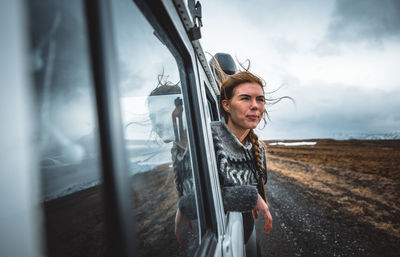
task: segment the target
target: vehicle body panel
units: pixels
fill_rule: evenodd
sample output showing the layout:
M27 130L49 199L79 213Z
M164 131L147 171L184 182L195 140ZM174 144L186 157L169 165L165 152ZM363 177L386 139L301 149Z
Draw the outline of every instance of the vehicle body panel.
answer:
M99 142L93 144L94 152L87 151L84 160L78 158L77 163L63 162L56 158L42 159L43 149L52 150L43 147L43 133L51 133L50 140L62 140L56 136L65 133L62 127L58 132L44 121L42 110L50 107L42 104L43 98L36 91L46 90L35 82L31 61L37 61L29 44L32 31L31 21L26 16L32 6L31 2L19 0L0 4L2 15L2 52L1 91L2 112L1 149L2 158L1 165L1 229L0 248L1 256L51 256L55 253L51 248L54 238L49 237L51 223L49 209L57 214L57 208L69 200L71 206L85 205L85 201L95 198L98 203L92 210L94 219L101 219L97 226L105 226L105 230L100 229L94 235L104 234L108 249L101 254L120 256L138 256L138 248L141 243L138 232L143 224L138 223L134 218L139 207L132 196L131 189L140 184L131 182L135 177L127 172L132 165L127 145L122 109L121 94L118 90L118 56L113 21L118 18L111 10L113 4L106 0L75 2L81 5L87 40L88 70L92 80L88 85L93 91L96 129L92 136L98 138ZM190 14L189 5L184 1L161 0L157 1L132 1L154 30L154 36L164 44L176 60L181 84L184 109L186 113L188 141L195 188L198 240L195 256L245 256L243 237L242 217L240 213L224 213L210 123L220 119L217 102L219 91L199 40L191 38L191 29L199 25L198 19ZM94 183L71 192L71 185L82 178L81 171L87 167L81 165L83 161L93 162L98 160L100 167L93 167L93 174L86 173L86 178ZM75 145L66 143L72 152L80 150L81 141ZM44 43L51 53L51 34ZM77 198L77 193L88 196ZM54 132L40 131L44 128ZM46 57L45 61L50 62L51 58ZM76 204L74 199L81 199ZM64 236L63 231L57 233ZM67 175L61 177L61 172Z

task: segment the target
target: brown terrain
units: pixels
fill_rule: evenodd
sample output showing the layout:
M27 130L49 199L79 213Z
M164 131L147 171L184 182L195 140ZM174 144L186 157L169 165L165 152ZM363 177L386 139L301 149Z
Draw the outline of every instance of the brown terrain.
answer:
M132 196L132 202L135 207L135 217L131 217L137 222L136 229L140 241L136 248L136 256L191 256L197 246L197 222L193 221L193 228L189 229L185 223L182 232L187 242L184 246L179 245L176 239L174 231L174 221L177 208L178 196L175 188L173 171L169 164L160 166L150 171L136 174L131 178ZM59 198L44 203L47 252L49 256L83 257L106 256L115 256L110 251L105 236L104 215L101 186L96 186Z
M134 194L134 202L137 225L137 232L140 240L137 250L137 256L189 256L193 255L197 244L197 221L192 222L193 229L189 229L184 225L183 233L186 243L183 247L179 245L174 233L175 217L178 206L178 201L179 197L175 188L173 171L169 165L162 165L152 171L138 174L132 177L132 187Z
M283 187L288 187L296 193L300 193L301 197L298 202L304 201L306 205L315 205L325 213L320 216L333 221L332 230L339 230L333 234L338 239L342 231L338 227L350 232L344 232L343 237L348 237L347 241L354 240L353 244L361 237L369 247L367 252L350 250L342 255L369 256L399 256L400 228L400 140L348 140L340 141L324 139L321 140L307 140L318 143L312 146L305 145L299 146L268 145L273 142L265 142L267 146L267 163L271 186L269 190L272 197L271 209L276 208L276 216L285 215L285 211L281 208L283 199L273 199L279 197L275 191L279 191ZM315 226L312 225L299 230L312 233ZM323 251L324 255L340 255L337 249L331 252ZM315 248L323 247L314 244L296 247ZM296 255L307 256L302 248ZM288 223L281 217L276 218L283 224ZM300 221L293 223L292 227L304 222ZM320 236L313 236L316 242ZM321 255L316 250L313 255ZM336 239L331 241L340 244ZM352 248L350 241L348 249ZM278 221L273 223L279 226ZM303 237L300 232L299 238ZM285 255L289 256L294 253Z
M263 220L259 218L256 222L258 239L262 251L262 256L400 256L400 140L349 140L345 141L325 140L312 140L318 143L313 146L267 146L268 181L267 188L271 211L274 219L272 232L267 235L262 233ZM44 203L48 253L52 256L108 256L105 236L101 187L97 186ZM173 171L169 165L165 165L148 172L136 174L132 179L133 196L132 201L136 207L135 216L140 243L137 249L139 256L191 256L197 245L180 247L174 235L174 219L177 207L178 198L175 187ZM186 239L190 242L196 242L196 223L193 230L187 229Z

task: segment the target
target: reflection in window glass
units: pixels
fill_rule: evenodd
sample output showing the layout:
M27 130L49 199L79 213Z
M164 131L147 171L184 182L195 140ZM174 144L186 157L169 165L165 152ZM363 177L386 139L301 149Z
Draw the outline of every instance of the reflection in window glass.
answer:
M139 241L138 256L192 256L197 248L199 239L198 235L197 210L187 133L186 119L184 107L178 66L167 46L160 41L161 37L149 24L133 3L128 1L113 1L114 30L116 34L121 101L129 166L129 173L131 180ZM178 228L184 242L183 246L179 244L175 232L175 218L178 208L178 204L184 206Z
M100 190L100 175L98 141L98 131L96 123L93 86L89 66L89 59L87 45L87 36L82 1L72 1L36 0L29 2L31 42L31 69L34 80L34 90L36 98L36 104L41 164L42 190L42 200L44 212L44 229L47 247L46 254L50 256L106 256L106 243L104 239L103 206Z

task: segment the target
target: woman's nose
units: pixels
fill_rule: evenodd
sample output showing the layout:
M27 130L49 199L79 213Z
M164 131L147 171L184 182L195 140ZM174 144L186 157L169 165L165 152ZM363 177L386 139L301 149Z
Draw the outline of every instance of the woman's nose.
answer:
M258 107L256 99L252 99L250 102L250 109L253 109L251 110L256 109L258 108Z

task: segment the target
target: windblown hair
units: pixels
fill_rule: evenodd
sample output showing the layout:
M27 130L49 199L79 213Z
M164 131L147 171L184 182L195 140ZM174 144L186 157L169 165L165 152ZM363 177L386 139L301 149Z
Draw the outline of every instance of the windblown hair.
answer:
M164 70L162 73L158 75L158 79L157 77L158 82L157 86L153 89L149 95L150 96L164 95L177 94L181 94L181 91L180 82L174 83L168 81L168 76L164 76Z
M244 83L255 83L261 86L264 96L266 95L264 89L266 84L264 80L253 73L249 72L250 65L250 61L247 59L248 65L246 68L242 63L239 63L241 70L231 75L226 74L222 69L215 57L213 57L212 68L216 80L220 87L220 92L219 107L220 113L224 118L227 123L231 115L223 108L222 103L223 101L232 99L236 87ZM252 128L248 133L248 138L252 144L253 153L255 157L255 161L258 173L259 172L257 189L260 195L268 205L265 188L264 179L264 169L262 161L262 152L260 146L262 142L258 140L257 135ZM265 97L266 104L274 104L285 98L293 100L291 97L285 96L284 97L276 98ZM265 124L267 123L266 118L270 119L265 107L263 118Z
M246 70L247 71L241 71L236 73L232 75L226 75L225 79L221 82L220 87L220 99L219 104L220 114L224 117L225 121L228 121L229 115L229 113L223 108L222 103L223 100L229 100L233 97L234 91L235 88L240 85L244 83L254 83L259 84L263 91L264 96L265 95L264 88L264 82L262 79ZM264 111L264 116L263 118L265 122L265 116L268 115L266 111Z

